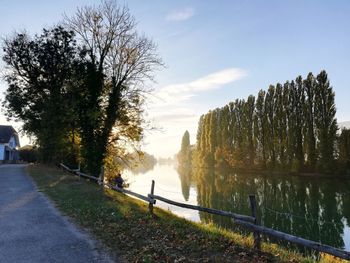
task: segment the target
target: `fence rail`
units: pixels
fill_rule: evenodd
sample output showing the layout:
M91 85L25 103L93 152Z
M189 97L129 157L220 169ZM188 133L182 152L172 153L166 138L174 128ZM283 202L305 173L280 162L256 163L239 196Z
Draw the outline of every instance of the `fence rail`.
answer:
M153 203L154 205L154 200L151 199L153 198L147 197L142 195L131 191L126 189L117 187L118 186L113 186L109 184L104 184L107 186L112 189L116 191L130 195L136 197L149 203Z
M80 169L72 169L62 163L60 163L61 168L62 168L68 171L69 172L79 176L80 177L84 177L90 179L94 181L99 182L100 178L85 174L85 173L80 172Z
M154 188L155 182L152 180L150 195L146 196L136 193L132 191L109 184L104 183L101 179L104 176L97 177L91 176L80 172L80 169L72 169L61 163L60 166L67 171L81 177L91 179L113 190L133 196L149 203L149 212L153 215L153 207L157 200L176 206L189 209L227 217L231 218L235 224L237 224L253 231L254 235L254 249L260 249L260 235L262 234L287 241L296 244L315 250L319 252L323 252L343 259L350 260L350 252L339 249L313 241L305 239L259 225L256 211L257 209L256 203L254 195L249 195L250 204L252 213L252 216L237 214L237 213L199 206L182 203L174 201L158 195L154 195Z
M149 196L157 200L159 200L167 203L173 205L184 208L206 212L212 214L224 216L229 217L235 219L239 219L244 221L253 222L254 222L255 218L251 216L242 215L226 211L219 210L211 208L207 208L205 207L181 203L171 200L168 199L161 196L156 195L152 195L150 194Z
M307 247L313 249L317 251L322 252L333 255L334 256L345 259L350 260L350 252L345 251L326 245L316 242L298 237L279 231L255 224L241 220L235 220L235 224L236 223L240 225L263 234L287 241L293 243Z

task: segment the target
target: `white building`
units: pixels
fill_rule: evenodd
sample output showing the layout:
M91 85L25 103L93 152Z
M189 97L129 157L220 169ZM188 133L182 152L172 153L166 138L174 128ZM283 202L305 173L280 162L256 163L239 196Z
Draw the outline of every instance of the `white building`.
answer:
M6 162L10 162L19 160L19 155L17 150L20 146L18 135L14 128L12 126L0 125L0 163Z

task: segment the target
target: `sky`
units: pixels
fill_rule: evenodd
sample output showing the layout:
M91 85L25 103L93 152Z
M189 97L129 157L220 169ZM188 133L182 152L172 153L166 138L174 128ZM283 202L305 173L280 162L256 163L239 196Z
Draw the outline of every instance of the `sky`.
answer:
M142 149L158 157L171 157L179 150L183 133L188 130L191 136L191 143L195 143L195 138L199 117L211 109L222 106L238 98L246 98L251 94L256 95L260 89L267 89L269 85L294 79L299 75L305 77L310 71L317 75L322 69L326 70L336 95L337 115L338 122L350 121L350 108L348 104L350 93L348 77L350 73L350 1L311 1L280 1L188 0L167 1L161 0L131 0L118 2L127 5L138 23L138 31L145 34L157 44L159 53L166 67L155 73L156 82L152 84L153 93L147 101L146 109L147 117L157 129L153 131L146 131ZM14 31L24 29L32 34L39 33L43 27L49 27L60 22L64 13L71 16L79 6L100 3L92 0L62 0L58 1L40 0L33 1L21 0L0 0L0 38L12 35ZM10 123L20 130L20 123L8 122L0 112L0 124ZM0 80L0 99L4 99L3 93L6 89L6 84ZM22 135L22 145L28 143L28 138Z

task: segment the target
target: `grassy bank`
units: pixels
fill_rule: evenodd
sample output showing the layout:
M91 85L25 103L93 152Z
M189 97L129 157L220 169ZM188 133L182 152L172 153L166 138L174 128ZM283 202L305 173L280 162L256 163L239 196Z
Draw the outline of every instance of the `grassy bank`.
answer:
M130 262L313 262L310 259L272 244L263 244L263 252L251 250L252 238L219 229L213 226L203 225L187 221L161 209L155 208L156 218L149 216L147 204L127 196L101 187L95 184L66 173L53 167L37 165L28 167L28 171L38 186L39 190L48 195L62 212L70 217L77 224L87 229L108 248L112 255L119 256L123 261ZM322 259L323 262L333 262L333 258Z

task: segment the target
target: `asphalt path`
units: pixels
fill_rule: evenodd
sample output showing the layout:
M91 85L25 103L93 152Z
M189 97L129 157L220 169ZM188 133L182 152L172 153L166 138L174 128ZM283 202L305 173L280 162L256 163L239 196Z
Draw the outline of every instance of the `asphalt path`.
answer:
M4 262L8 263L15 262L101 262L113 262L107 254L103 252L101 246L86 233L76 227L54 207L44 194L40 193L25 171L25 165L0 165L0 263Z

